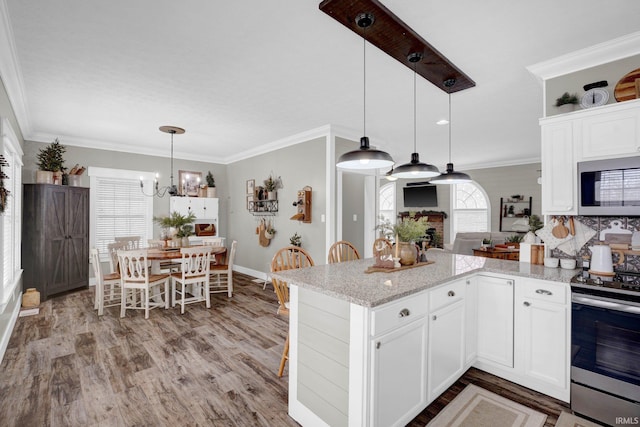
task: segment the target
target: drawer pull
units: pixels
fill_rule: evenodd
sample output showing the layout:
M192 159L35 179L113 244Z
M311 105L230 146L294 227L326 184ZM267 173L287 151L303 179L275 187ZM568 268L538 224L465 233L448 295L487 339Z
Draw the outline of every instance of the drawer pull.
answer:
M451 290L449 291L448 292L448 296L451 297L455 296L455 292Z
M402 318L410 315L410 312L406 307L399 312L398 317Z
M526 301L522 304L526 307L528 307L532 304Z
M513 282L514 284L513 280L508 280L507 282L508 286L513 286Z
M376 349L379 349L381 345L381 343L379 340L376 344Z
M552 292L544 289L537 289L535 292L538 294L546 295L551 296L552 294Z
M470 285L471 281L467 279L466 282L467 285Z
M437 320L437 316L435 315L434 315L432 316L432 320L435 320L433 321Z

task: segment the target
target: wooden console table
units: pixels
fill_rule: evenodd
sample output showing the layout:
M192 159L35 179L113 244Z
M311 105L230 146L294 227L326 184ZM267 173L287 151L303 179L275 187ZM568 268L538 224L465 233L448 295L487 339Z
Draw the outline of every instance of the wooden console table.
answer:
M477 249L473 249L473 254L474 256L491 258L508 260L519 261L519 249L488 248L483 249L479 248Z

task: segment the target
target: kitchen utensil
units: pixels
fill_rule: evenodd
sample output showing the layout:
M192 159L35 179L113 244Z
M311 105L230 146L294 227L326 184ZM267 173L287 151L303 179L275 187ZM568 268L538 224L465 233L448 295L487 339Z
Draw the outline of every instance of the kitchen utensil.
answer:
M574 218L572 217L570 217L569 220L569 231L572 236L575 236L576 233L575 228Z
M640 78L640 68L632 71L628 73L619 80L615 87L614 91L614 95L617 101L619 102L636 99L640 96L637 91L638 89L636 81Z
M640 250L640 231L637 231L637 230L633 232L632 237L631 246L632 250Z
M557 224L553 227L552 232L553 236L559 239L563 239L569 235L569 231L565 225L564 224L564 219L560 217L557 221Z
M591 259L591 271L596 272L595 274L601 275L605 275L613 272L613 266L611 248L607 245L596 245L588 247L592 254Z
M555 249L559 245L569 240L573 240L573 236L569 236L568 232L566 237L562 239L555 237L552 232L553 228L557 225L557 221L558 220L554 219L548 222L544 227L536 231L535 234L540 237L545 244L549 249ZM539 263L542 264L542 259Z
M579 250L590 240L596 235L596 231L588 226L583 224L579 220L571 218L573 220L575 231L575 236L571 239L559 244L557 247L560 250L569 255L576 255Z
M615 220L611 222L610 227L601 231L599 237L599 241L606 241L610 243L631 243L633 231L622 228L622 224L621 221Z

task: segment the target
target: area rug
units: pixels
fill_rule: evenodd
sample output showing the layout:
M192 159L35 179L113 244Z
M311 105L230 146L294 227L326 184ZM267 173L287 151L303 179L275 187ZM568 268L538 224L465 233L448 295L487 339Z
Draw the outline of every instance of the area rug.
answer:
M596 423L589 421L575 415L571 414L567 412L562 412L559 417L555 427L600 427L600 425Z
M542 427L546 419L546 415L481 388L470 384L447 405L427 426L432 427Z

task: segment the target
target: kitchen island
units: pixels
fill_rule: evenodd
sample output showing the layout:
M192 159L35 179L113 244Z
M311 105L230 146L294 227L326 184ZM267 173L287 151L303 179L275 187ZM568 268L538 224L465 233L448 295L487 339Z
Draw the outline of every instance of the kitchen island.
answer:
M568 282L578 270L551 269L525 263L443 253L431 255L432 264L390 273L364 273L374 260L369 259L274 273L275 277L288 282L290 289L289 414L303 425L404 425L461 376L468 367L474 366L568 402L569 333L570 306Z

